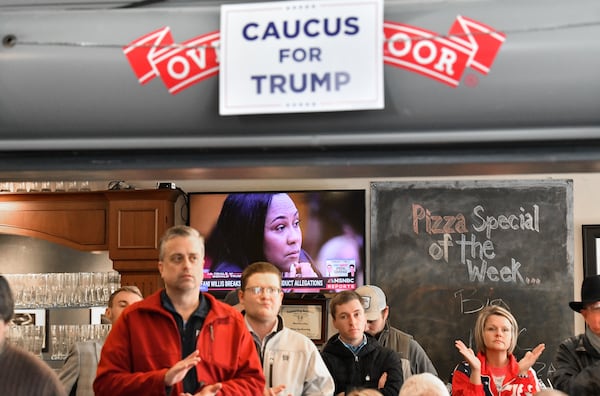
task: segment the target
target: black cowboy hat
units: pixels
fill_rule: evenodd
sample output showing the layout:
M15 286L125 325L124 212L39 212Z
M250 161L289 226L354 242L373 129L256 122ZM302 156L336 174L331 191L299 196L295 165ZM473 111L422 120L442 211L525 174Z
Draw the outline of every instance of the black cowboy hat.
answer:
M583 309L585 305L599 301L600 301L600 275L594 275L585 278L582 284L581 291L581 302L573 301L568 304L574 311L579 312Z

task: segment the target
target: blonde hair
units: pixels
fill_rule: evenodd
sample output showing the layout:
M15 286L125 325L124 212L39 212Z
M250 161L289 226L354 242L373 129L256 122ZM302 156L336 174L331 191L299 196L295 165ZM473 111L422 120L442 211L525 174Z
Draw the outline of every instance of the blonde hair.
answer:
M449 393L444 383L436 376L427 372L413 375L405 379L400 391L399 396L449 396Z
M484 308L479 314L476 323L475 322L474 334L476 346L479 351L485 354L486 350L484 339L485 324L488 318L493 315L501 316L507 319L511 325L511 343L508 349L508 353L512 353L516 347L519 330L517 322L514 316L506 309L500 306L492 305Z

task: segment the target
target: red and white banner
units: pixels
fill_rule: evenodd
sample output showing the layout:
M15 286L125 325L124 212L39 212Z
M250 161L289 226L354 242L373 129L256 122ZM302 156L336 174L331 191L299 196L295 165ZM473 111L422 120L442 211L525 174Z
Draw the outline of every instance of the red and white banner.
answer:
M165 27L148 34L134 41L127 46L123 50L133 70L141 84L145 84L155 77L160 77L171 94L176 94L192 85L210 77L217 75L219 70L219 51L218 51L220 35L218 31L202 35L178 44L174 43L169 27Z
M384 37L383 59L385 64L406 69L420 74L453 87L457 87L465 70L470 68L484 74L488 74L506 36L490 27L467 17L458 16L450 28L447 36L409 25L389 21L383 23ZM216 31L195 37L179 44L175 43L169 27L163 27L139 38L122 48L140 84L145 84L159 76L171 94L176 94L198 82L217 75L220 63L219 54L220 32Z
M469 67L482 73L487 74L505 38L504 34L496 31L490 27L465 17L458 16L446 37L433 32L409 25L392 22L384 22L384 62L389 65L405 68L454 87L458 86L465 69Z

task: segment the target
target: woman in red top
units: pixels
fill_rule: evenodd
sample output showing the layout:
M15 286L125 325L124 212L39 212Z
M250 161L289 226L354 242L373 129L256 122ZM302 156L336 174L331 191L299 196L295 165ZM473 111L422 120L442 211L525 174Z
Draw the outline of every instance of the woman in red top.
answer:
M528 396L534 394L541 389L532 366L537 360L545 348L545 344L540 344L531 351L527 352L521 360L517 361L513 353L516 346L519 329L515 318L508 310L499 306L488 306L479 313L474 330L475 341L478 351L477 355L460 340L455 341L455 346L465 359L462 363L458 364L453 373L452 380L452 396Z

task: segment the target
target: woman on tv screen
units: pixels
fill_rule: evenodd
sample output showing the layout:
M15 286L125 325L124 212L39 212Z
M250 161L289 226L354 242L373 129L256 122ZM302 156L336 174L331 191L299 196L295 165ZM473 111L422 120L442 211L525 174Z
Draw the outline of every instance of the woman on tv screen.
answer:
M215 226L206 243L207 255L211 261L211 272L240 272L251 263L258 261L268 261L279 268L284 278L303 277L317 277L321 276L309 255L302 249L302 234L298 210L293 200L285 193L232 193L227 196Z

